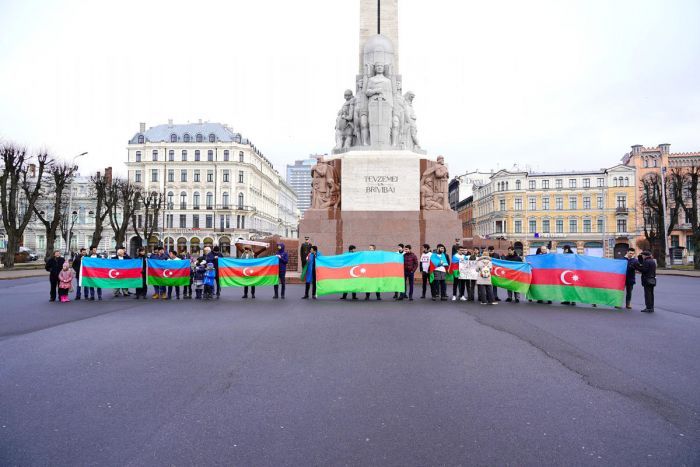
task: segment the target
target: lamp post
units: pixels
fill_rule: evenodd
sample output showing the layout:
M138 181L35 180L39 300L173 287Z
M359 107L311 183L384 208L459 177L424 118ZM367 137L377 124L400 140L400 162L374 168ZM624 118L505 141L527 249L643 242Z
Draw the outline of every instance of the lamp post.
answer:
M71 241L73 222L69 226L68 236L66 244L66 255L70 254L70 239ZM73 192L72 187L73 183L73 179L71 179L70 191L69 195L69 199L68 214L72 213L72 204ZM72 166L76 168L75 162L77 158L84 156L88 154L88 152L82 152L72 158Z

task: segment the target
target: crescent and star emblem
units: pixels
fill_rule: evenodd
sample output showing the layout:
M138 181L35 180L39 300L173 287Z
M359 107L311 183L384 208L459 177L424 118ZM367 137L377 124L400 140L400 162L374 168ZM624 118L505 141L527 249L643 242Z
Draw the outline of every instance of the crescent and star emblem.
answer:
M253 273L254 273L254 269L253 269L246 267L245 267L242 272L243 275L246 276L251 276L249 275ZM250 270L250 274L246 271Z
M495 276L501 277L505 277L505 272L503 268L501 267L495 267L493 272Z
M110 269L108 272L108 277L113 279L117 277L120 273L116 270L114 269Z
M173 272L168 269L165 269L163 272L163 277L171 277L173 276Z
M573 283L578 281L579 280L579 276L574 273L574 272L570 270L566 270L561 273L560 278L561 282L566 285L573 285ZM565 275L570 274L568 273L572 274L570 278L573 282L568 282Z
M351 277L361 277L355 273L356 268L360 268L360 266L355 266L350 269L349 273ZM363 267L359 270L360 274L364 274L366 273L366 269Z

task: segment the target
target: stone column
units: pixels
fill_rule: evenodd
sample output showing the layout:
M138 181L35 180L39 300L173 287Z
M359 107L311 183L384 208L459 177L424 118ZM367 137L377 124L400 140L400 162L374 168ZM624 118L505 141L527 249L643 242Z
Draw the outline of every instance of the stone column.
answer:
M359 74L363 74L363 50L364 44L369 37L376 34L378 30L377 25L378 14L377 13L377 6L379 5L380 28L381 34L386 36L391 40L394 49L395 61L393 72L395 74L399 74L399 52L398 29L398 0L360 0L360 17L358 65Z

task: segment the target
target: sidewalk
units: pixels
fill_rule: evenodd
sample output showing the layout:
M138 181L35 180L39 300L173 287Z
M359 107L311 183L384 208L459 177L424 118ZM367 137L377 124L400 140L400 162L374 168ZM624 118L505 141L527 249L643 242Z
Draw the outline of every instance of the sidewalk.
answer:
M674 276L695 277L700 277L700 271L698 270L669 269L659 268L658 267L656 271L657 275L670 275Z
M8 270L0 269L0 280L19 279L24 278L37 277L48 276L48 272L43 269L18 269Z

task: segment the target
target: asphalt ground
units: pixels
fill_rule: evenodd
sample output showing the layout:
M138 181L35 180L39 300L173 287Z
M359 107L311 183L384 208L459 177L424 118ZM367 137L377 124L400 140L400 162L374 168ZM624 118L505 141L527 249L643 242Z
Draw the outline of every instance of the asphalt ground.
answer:
M656 314L642 314L642 289L635 288L634 311L528 303L481 306L473 303L416 301L393 302L386 293L382 302L340 301L337 296L301 301L302 286L288 286L286 301L272 300L272 289L258 289L256 300L240 300L240 289L225 289L221 301L146 301L106 296L103 302L48 303L48 279L20 279L0 282L0 465L398 465L700 465L700 279L664 276L658 280Z

